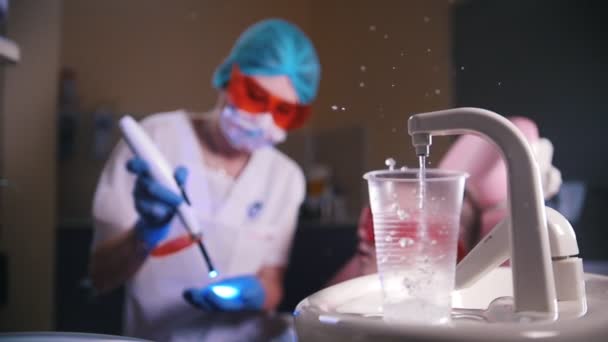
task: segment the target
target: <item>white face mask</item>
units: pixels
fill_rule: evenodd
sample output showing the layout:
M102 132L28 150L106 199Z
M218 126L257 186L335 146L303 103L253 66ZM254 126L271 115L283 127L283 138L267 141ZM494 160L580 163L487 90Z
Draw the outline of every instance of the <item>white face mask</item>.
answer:
M226 105L222 110L220 114L220 127L231 145L236 149L251 152L257 149L278 144L282 142L286 139L286 132L275 124L271 114L267 113L253 115L238 109L232 105Z

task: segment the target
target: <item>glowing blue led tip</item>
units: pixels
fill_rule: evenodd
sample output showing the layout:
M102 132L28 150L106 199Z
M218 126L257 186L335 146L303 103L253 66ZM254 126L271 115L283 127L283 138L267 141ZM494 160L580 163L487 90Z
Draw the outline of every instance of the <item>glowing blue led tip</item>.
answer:
M208 273L208 274L210 278L214 278L218 276L218 272L214 270L213 270Z
M224 299L231 299L235 298L239 295L239 291L238 289L231 286L223 285L215 285L211 287L211 291L212 291L218 296Z

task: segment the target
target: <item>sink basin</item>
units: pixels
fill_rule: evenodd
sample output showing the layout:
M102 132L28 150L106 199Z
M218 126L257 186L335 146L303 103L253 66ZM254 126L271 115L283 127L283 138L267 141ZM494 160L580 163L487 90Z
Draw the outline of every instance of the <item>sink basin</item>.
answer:
M497 298L512 297L513 293L512 287L511 268L501 267L493 270L469 288L454 291L452 296L453 316L452 324L446 326L394 325L385 323L382 319L382 302L380 284L377 274L356 278L324 289L308 297L298 304L294 313L296 330L300 341L404 341L525 341L530 340L553 341L608 341L608 277L589 273L584 274L587 300L587 312L581 316L561 315L557 320L533 322L528 321L508 322L493 321L481 318L485 312ZM568 305L560 301L559 305Z

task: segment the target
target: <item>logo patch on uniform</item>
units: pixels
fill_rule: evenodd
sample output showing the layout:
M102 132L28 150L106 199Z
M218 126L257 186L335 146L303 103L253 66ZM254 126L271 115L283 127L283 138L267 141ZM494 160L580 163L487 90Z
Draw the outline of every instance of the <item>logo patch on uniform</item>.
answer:
M248 210L248 215L249 219L253 219L257 217L261 211L263 207L263 203L260 201L255 201L255 202L251 204Z

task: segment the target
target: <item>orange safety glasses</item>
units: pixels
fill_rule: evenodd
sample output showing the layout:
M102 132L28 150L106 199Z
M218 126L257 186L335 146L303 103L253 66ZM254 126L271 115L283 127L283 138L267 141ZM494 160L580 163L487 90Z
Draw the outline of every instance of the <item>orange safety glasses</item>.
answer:
M274 96L257 83L254 78L241 73L237 65L234 65L232 71L230 80L227 89L228 98L232 104L238 108L253 114L271 113L274 121L277 126L286 130L291 130L302 126L311 114L311 107L308 105L302 105L285 101L279 98Z

